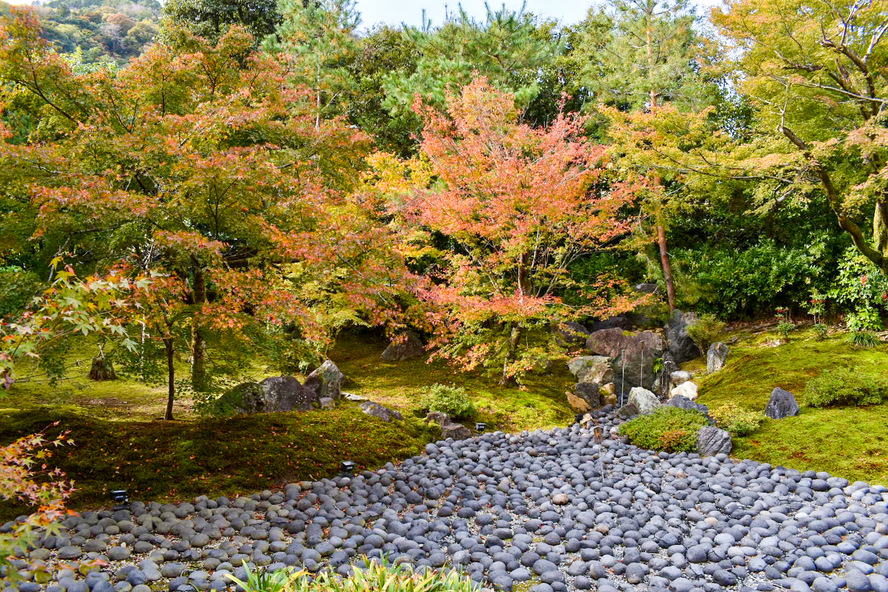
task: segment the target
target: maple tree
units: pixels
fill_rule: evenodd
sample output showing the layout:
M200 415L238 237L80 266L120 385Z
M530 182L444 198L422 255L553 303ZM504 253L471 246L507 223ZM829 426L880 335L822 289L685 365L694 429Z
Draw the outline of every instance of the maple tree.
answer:
M630 187L606 184L601 180L603 148L582 137L582 118L561 115L544 130L520 124L514 95L496 90L481 76L448 99L447 115L417 100L416 107L425 120L420 155L427 160L430 174L411 174L410 183L428 183L430 187L407 192L395 210L404 217L409 233L424 232L428 234L423 253L438 261L428 268L434 282L421 293L433 309L428 313L436 332L437 355L452 360L469 370L481 365L501 367L501 382L510 384L546 354L546 348L532 343L540 329L573 318L611 314L631 307L631 298L619 295L614 282L603 277L598 285L585 286L573 281L568 272L571 264L592 250L601 249L628 232L630 220L620 212L634 198ZM567 305L561 297L567 290L581 293L583 305Z
M215 44L193 37L181 52L160 44L122 71L73 72L39 35L39 25L27 11L5 24L0 51L0 77L13 87L10 106L32 106L41 123L27 142L4 142L0 154L5 166L19 172L4 190L26 192L37 220L33 241L61 234L74 257L90 257L97 270L113 270L130 278L149 275L154 279L151 289L133 291L130 321L149 332L149 344L160 339L168 365L169 402L166 416L170 419L174 387L173 351L183 340L183 327L190 329L191 383L196 390L209 388L207 340L218 343L217 356L223 356L224 340L252 339L270 326L290 326L318 347L329 341L330 329L341 326L343 317L372 322L393 318L380 312L378 300L389 287L368 286L378 277L373 270L398 270L397 260L377 264L373 257L383 251L366 245L376 231L346 198L345 188L355 185L366 136L335 119L315 120L313 91L289 85L286 68L272 56L254 51L251 36L234 27Z

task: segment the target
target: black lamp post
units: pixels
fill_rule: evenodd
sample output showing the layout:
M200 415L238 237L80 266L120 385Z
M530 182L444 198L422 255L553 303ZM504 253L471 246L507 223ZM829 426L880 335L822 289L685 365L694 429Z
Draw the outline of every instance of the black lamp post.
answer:
M112 490L110 494L111 499L115 504L113 508L114 511L124 510L129 508L130 503L129 502L127 490Z
M343 473L347 476L351 476L355 473L356 465L353 461L347 460L341 462L341 469Z
M477 422L475 426L477 432L480 433L484 433L488 425L484 422Z

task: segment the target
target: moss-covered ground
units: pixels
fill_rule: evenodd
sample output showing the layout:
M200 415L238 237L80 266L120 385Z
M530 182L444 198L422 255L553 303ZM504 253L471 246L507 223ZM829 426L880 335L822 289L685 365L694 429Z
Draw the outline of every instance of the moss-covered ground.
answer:
M884 345L871 349L856 348L848 343L846 334L833 334L819 342L811 330L794 331L786 344L774 331L751 331L747 329L734 332L729 338L732 348L725 369L705 376L705 368L698 359L685 367L701 373L694 379L700 386L700 402L715 407L732 400L747 409L762 413L774 387L781 387L793 393L801 406L800 416L780 420L765 420L759 430L746 437L735 437L733 455L798 469L823 471L852 480L888 485L888 404L865 407L815 409L805 406L803 391L808 379L845 367L855 368L857 372L888 381L888 346Z
M197 417L187 397L176 401L174 422L160 422L166 400L164 386L147 386L125 380L94 383L85 377L94 351L86 343L70 352L66 377L54 386L41 379L19 382L0 399L0 445L19 436L47 429L48 436L67 429L75 445L55 450L49 466L61 468L77 486L70 505L76 510L106 505L110 489L126 488L133 500L183 500L202 495L249 493L298 480L335 476L343 459L353 460L361 468L373 468L417 454L439 435L438 428L425 425L415 403L422 388L436 383L457 384L466 388L479 412L471 421L486 421L492 429L516 431L570 424L573 416L563 395L572 380L566 369L554 376L529 376L523 389L498 387L491 377L458 373L441 363L426 364L423 359L387 364L378 359L386 343L373 335L344 336L329 355L350 379L345 389L401 411L405 420L389 423L363 414L356 403L344 402L331 411L266 414L223 419ZM7 503L0 504L0 521L21 513L26 509ZM247 377L258 381L274 372L257 365ZM185 377L188 368L183 362L178 371Z

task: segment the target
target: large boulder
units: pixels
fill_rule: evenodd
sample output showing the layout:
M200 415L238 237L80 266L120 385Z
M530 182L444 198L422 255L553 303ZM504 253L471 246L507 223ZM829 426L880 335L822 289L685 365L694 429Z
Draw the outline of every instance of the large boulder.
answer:
M442 439L464 440L472 437L471 431L466 427L458 423L450 423L441 427L442 435Z
M688 334L687 328L697 321L699 317L694 313L686 313L676 309L665 326L665 336L668 350L672 355L675 362L679 364L699 357L702 353L699 348Z
M707 353L707 372L712 373L721 370L725 365L730 349L726 344L720 342L711 344Z
M669 399L665 404L665 405L683 409L700 411L702 413L709 419L712 424L714 421L709 415L709 410L707 406L703 404L697 403L681 395L676 395Z
M681 396L693 401L698 397L698 386L693 382L687 381L670 390L670 397Z
M654 370L657 360L664 357L665 343L661 334L651 331L644 331L633 334L625 334L621 329L605 329L591 334L587 340L586 347L591 353L611 358L614 377L618 392L625 392L633 387L639 386L644 388L661 390L659 375Z
M568 363L568 368L573 375L577 378L578 382L596 382L600 384L605 384L613 381L613 372L610 362L610 358L603 356L581 356L571 359Z
M305 388L298 380L291 376L269 377L260 383L248 382L237 385L221 396L215 403L216 408L221 412L226 413L232 412L246 414L270 412L305 411L316 408L320 405L320 398L315 391Z
M377 403L370 401L363 401L359 405L363 413L381 419L386 422L392 421L393 419L402 420L403 416L398 412Z
M623 330L628 330L632 328L633 324L627 316L623 315L620 315L592 323L590 330L590 334L600 330L617 328Z
M318 368L311 373L307 378L304 386L316 392L319 398L330 398L337 401L341 396L341 388L345 378L344 374L341 372L334 362L327 360Z
M590 404L584 399L580 397L569 391L564 394L566 394L567 401L572 410L576 412L583 413L590 410L591 408Z
M114 368L110 360L102 356L96 356L92 361L90 370L88 374L88 379L95 381L103 381L116 380L117 378Z
M552 331L556 342L559 346L567 348L583 347L590 332L587 328L579 323L570 321L562 323L553 326Z
M707 426L702 428L698 431L697 438L697 452L703 456L711 456L719 454L729 454L732 449L732 444L730 434L726 431L713 426Z
M658 397L652 392L642 387L635 387L630 390L628 401L628 405L634 405L638 410L638 414L645 415L651 413L657 409L661 404Z
M589 408L593 409L601 407L601 385L597 382L579 382L573 386L573 395L586 402Z
M419 336L413 331L408 331L393 340L380 356L381 360L388 362L397 362L422 357L426 354L425 346Z
M788 417L799 415L800 408L792 393L778 387L774 389L765 410L765 415L773 419L782 419Z
M670 386L675 387L681 385L682 383L690 381L692 377L691 373L687 371L680 370L671 372L670 377Z

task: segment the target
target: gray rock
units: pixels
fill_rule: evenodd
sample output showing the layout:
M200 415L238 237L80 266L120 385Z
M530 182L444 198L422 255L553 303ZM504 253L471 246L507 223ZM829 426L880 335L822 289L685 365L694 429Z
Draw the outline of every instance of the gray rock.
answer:
M732 449L732 444L730 434L726 431L713 426L706 426L699 430L697 436L697 450L700 455L705 456L713 456L717 454L729 454Z
M694 313L686 313L679 310L675 310L666 325L665 330L665 334L668 351L671 353L676 363L681 363L695 359L701 355L701 351L688 334L687 328L697 321L699 317Z
M222 408L232 409L236 412L247 414L269 412L305 411L316 408L319 404L318 397L316 393L300 384L298 380L291 376L268 377L260 383L248 382L238 385L220 397L216 404Z
M305 382L304 387L316 393L318 399L325 398L330 398L337 401L341 396L341 388L345 378L344 374L338 368L335 363L330 360L326 360L322 365L309 374Z
M628 400L628 405L634 405L638 410L638 414L645 415L651 413L661 406L659 399L653 392L641 387L635 387L630 390Z
M599 384L606 384L613 381L613 372L610 362L610 358L606 356L579 356L568 361L568 369L576 378L578 382L595 382Z
M386 422L390 422L394 419L398 420L402 420L403 416L398 412L371 401L365 401L359 404L359 405L363 413L379 418Z
M58 553L59 558L67 560L79 559L83 553L80 547L74 546L69 545L61 548Z
M560 347L568 348L583 347L590 332L587 328L578 322L569 321L553 326L552 332L556 342Z
M327 397L323 397L319 399L320 408L326 410L332 409L335 407L335 403L334 399Z
M442 426L442 439L464 440L472 438L471 432L468 428L458 423L449 423Z
M611 358L617 392L625 392L633 387L640 386L647 389L654 389L658 382L654 367L657 360L663 357L665 349L665 343L661 335L652 331L644 331L633 334L625 334L622 330L614 328L593 332L587 340L586 346L592 353Z
M601 407L601 396L600 392L601 388L600 384L596 382L580 382L573 386L573 393L588 404L591 409Z
M425 356L426 351L421 339L414 331L408 331L394 340L393 340L380 356L380 359L387 362L395 362L418 358Z
M791 393L778 387L774 389L765 410L765 414L772 419L781 419L798 415L800 411L799 406Z
M729 347L723 343L718 342L711 344L707 353L707 373L713 373L719 371L724 367L727 358L730 351Z
M671 372L670 377L670 387L674 387L691 380L692 376L690 372L681 370Z

